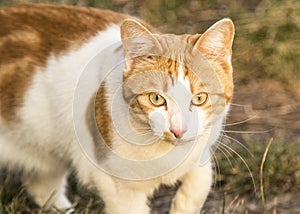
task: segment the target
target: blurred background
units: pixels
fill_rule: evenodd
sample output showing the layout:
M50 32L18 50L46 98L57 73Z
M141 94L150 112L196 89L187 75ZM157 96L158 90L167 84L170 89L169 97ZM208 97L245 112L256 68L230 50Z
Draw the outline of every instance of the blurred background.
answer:
M222 142L214 156L215 168L215 182L211 193L204 208L203 213L300 213L300 68L300 1L296 0L148 0L140 1L122 0L0 0L0 7L15 4L32 2L37 3L65 4L105 8L139 17L156 27L163 32L179 34L186 33L201 33L220 18L229 17L234 21L236 28L236 36L234 42L232 63L234 68L235 94ZM0 173L0 213L26 213L41 212L33 203L24 190L20 181L19 173L8 174L3 169ZM102 202L94 194L78 184L74 178L70 178L69 196L74 202L80 213L99 213L103 206ZM175 191L174 188L163 187L155 196L151 205L154 213L166 214Z

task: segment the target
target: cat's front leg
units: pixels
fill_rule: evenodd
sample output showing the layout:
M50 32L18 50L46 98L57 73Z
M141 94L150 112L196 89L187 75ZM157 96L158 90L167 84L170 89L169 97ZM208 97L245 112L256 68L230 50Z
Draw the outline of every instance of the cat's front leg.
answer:
M65 213L72 213L73 211L71 204L67 198L65 194L65 190L67 175L67 170L60 169L57 166L56 171L54 170L48 173L40 172L36 171L26 175L24 180L28 191L38 205L42 207L49 208L56 207L54 208L66 210L68 211Z
M98 191L101 197L105 204L104 213L107 214L150 214L150 209L148 205L148 199L147 195L152 193L148 186L140 186L140 184L136 184L129 181L122 180L109 175L104 172L97 170L91 168L92 172L87 174L92 174L92 181L85 180L81 176L81 180L85 183L90 185L91 183Z
M148 199L146 193L140 190L135 189L135 188L130 185L129 184L130 187L123 186L123 184L121 184L115 183L115 184L108 188L104 187L101 188L101 195L105 203L105 213L108 214L120 214L124 213L129 214L149 214L150 210L147 204Z
M126 189L122 190L118 190L120 191L112 198L104 198L105 204L105 213L108 214L119 214L123 213L130 214L148 214L150 213L150 209L147 204L147 198L145 194L140 192L136 192L133 190Z
M174 199L172 203L170 214L194 214L199 213L204 203L211 188L212 180L212 172L211 163L207 162L204 166L195 166L183 176L181 180L182 184L178 190Z

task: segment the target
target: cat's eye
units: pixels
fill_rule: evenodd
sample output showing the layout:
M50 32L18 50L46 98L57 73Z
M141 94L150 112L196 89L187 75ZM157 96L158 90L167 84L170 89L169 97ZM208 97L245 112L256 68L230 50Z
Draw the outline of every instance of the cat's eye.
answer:
M156 106L161 106L165 104L166 102L165 98L162 96L158 94L154 93L150 93L149 95L149 99L152 104Z
M201 92L201 93L194 95L191 101L192 104L198 106L204 105L206 102L208 98L208 94L204 92Z

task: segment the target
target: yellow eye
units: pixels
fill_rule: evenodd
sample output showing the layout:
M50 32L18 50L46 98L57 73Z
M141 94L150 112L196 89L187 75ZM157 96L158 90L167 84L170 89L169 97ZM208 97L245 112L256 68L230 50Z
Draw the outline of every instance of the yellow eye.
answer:
M208 96L208 94L204 92L201 92L201 93L194 95L191 101L192 104L198 106L204 105L206 103Z
M150 95L149 93L149 99L152 104L156 106L161 106L165 104L166 102L166 101L163 96L160 95L155 93L151 93Z

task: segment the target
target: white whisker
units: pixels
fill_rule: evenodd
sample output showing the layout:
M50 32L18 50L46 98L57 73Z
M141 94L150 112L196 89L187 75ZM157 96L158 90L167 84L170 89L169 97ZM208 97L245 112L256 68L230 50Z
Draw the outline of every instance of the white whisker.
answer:
M239 145L243 147L251 156L251 157L255 158L252 152L250 152L250 150L242 143L236 139L229 136L225 134L222 136L225 137L230 140L232 140L231 143L233 141L237 143Z
M248 104L249 105L244 105L240 104L230 103L231 106L246 107L252 106Z
M146 131L151 132L152 130L148 128L133 128L134 131Z
M255 115L251 117L241 121L237 122L230 123L222 125L224 126L227 127L225 126L230 126L239 125L247 122L256 118L257 118L257 115Z
M219 151L224 155L231 167L232 169L233 167L233 165L228 156L229 154L233 159L233 155L225 148L227 147L224 147L221 143L218 148ZM227 154L225 152L226 150Z
M211 152L213 156L213 160L215 163L216 168L215 166L214 169L214 174L219 175L221 174L220 169L219 163L217 158L214 152ZM214 176L214 184L218 183L217 182L217 176Z
M225 130L222 132L227 133L232 133L247 134L254 134L267 133L271 131L273 129L268 129L270 130L255 131L246 131L232 130Z
M221 142L219 143L231 151L240 158L243 163L246 167L248 171L252 181L255 192L257 195L257 190L253 175L248 165L245 160L240 154L230 147L225 144Z

